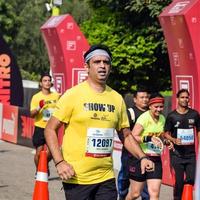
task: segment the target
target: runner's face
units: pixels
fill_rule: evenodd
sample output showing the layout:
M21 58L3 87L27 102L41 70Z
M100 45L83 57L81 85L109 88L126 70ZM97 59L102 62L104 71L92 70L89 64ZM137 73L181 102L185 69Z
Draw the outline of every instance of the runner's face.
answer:
M89 78L93 81L102 84L102 83L105 84L110 72L111 66L109 58L105 56L95 56L90 59L89 64L87 64L88 72L88 78Z
M41 88L46 89L50 89L52 85L51 80L49 76L44 76L42 79L42 81L40 83Z
M146 92L137 92L136 98L135 96L134 98L134 102L136 106L137 107L141 109L146 109L148 107L149 97L148 93Z
M187 92L182 92L184 93L181 93L177 99L178 101L178 105L181 107L188 107L189 101L189 96Z
M162 103L154 103L149 106L150 112L151 112L153 116L158 117L162 112L164 108L164 104Z

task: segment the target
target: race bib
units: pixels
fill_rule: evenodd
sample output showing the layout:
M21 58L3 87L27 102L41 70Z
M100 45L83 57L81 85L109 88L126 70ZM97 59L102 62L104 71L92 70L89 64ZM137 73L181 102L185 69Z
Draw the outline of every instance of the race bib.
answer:
M113 148L114 128L88 128L87 132L86 151L86 156L94 157L98 158L99 157L107 157L111 156L111 155Z
M194 143L194 129L177 129L177 138L181 139L181 144L184 145L193 145Z
M149 143L145 143L146 147L146 152L145 153L150 156L160 156L161 154L163 149L158 146L154 145L154 143L152 142L147 142Z
M53 108L46 108L48 109L44 109L42 113L43 115L43 121L48 121L52 115L54 110Z

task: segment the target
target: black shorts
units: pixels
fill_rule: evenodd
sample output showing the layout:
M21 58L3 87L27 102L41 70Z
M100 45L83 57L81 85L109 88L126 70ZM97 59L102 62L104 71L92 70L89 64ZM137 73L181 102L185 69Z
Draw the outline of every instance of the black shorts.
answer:
M44 135L44 128L42 128L35 126L34 133L32 138L32 142L35 148L36 148L45 144L46 144L46 143Z
M64 183L63 181L63 185L65 193L66 200L117 200L117 192L116 188L115 179L114 178L103 182L95 184L87 185L74 184Z
M130 157L129 160L129 179L131 179L139 182L143 182L147 180L148 179L162 179L162 162L160 157L149 157L155 164L155 170L151 172L146 172L143 174L141 174L141 168L140 164L141 164L139 160L134 157Z

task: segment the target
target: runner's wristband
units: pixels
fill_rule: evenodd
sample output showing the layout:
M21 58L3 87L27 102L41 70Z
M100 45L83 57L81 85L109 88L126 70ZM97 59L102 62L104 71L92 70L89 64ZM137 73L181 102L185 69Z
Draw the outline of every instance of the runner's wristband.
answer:
M140 163L143 159L148 159L149 161L149 157L148 156L144 156L139 159Z
M58 165L65 160L63 158L62 160L56 163L55 166L56 168L57 166Z
M142 141L144 143L151 142L151 140L152 136L143 136Z

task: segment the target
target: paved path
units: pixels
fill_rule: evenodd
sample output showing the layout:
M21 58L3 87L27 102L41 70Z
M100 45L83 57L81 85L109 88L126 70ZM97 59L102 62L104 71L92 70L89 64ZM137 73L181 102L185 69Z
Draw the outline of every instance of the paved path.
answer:
M34 177L35 169L33 161L33 149L26 147L6 142L0 141L0 200L31 200L35 182ZM49 179L49 188L50 200L64 200L64 193L62 189L61 191L62 186L61 182L58 177L54 165L51 161L50 166L51 175ZM161 191L160 200L172 200L172 188L167 186L162 185Z

